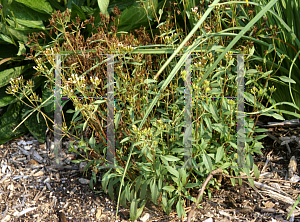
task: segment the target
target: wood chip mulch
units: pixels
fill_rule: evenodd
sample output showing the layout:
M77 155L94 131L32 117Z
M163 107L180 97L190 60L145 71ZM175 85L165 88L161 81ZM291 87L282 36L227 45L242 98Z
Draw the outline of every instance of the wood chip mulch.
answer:
M129 209L119 208L118 218L115 220L116 208L116 201L112 201L104 192L96 193L89 188L89 178L83 176L81 165L69 162L77 156L67 150L67 143L63 141L64 167L58 169L53 167L54 156L51 150L47 150L47 146L36 141L32 135L28 134L0 146L0 221L107 221L129 221ZM264 146L263 155L255 155L254 161L258 166L261 174L259 180L255 180L255 188L251 187L247 180L243 180L242 185L232 186L229 178L223 177L220 190L213 189L211 200L205 195L193 217L193 221L203 221L207 222L218 221L300 221L300 210L297 206L291 218L287 220L288 215L300 192L298 172L298 164L300 160L300 144L298 138L300 138L300 126L281 126L265 127L270 130L265 134L269 136L262 140ZM149 203L141 216L137 221L181 221L177 216L175 208L169 216L164 214L160 208ZM99 182L95 184L94 190L101 191L101 172L98 177ZM189 213L190 205L187 200L186 212ZM193 196L197 196L199 190L193 190Z

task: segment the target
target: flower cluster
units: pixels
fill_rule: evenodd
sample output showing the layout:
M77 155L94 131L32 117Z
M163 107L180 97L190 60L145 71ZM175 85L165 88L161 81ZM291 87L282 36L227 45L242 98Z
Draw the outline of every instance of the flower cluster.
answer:
M46 48L45 53L45 55L48 61L51 65L53 68L55 65L55 53L53 48Z
M34 86L34 82L32 80L28 80L25 85L25 79L24 81L23 76L21 76L13 80L11 77L10 82L11 86L7 88L6 93L9 94L13 94L15 95L17 93L24 94L26 98L30 93L32 94L28 97L33 101L40 102L42 102L42 99L32 90Z
M19 89L22 89L22 87L24 83L24 81L23 76L18 77L20 78L13 79L11 78L9 82L10 82L11 86L7 88L7 93L9 94L13 94L17 92L18 92ZM30 84L34 84L32 82L32 80ZM27 87L29 87L28 85Z
M202 94L201 93L201 91L205 91L203 92L207 93L211 90L209 86L210 85L210 81L209 81L205 79L202 84L201 87L199 84L201 80L201 78L199 78L194 82L193 83L193 88L192 88L196 95Z
M43 63L41 60L41 58L37 58L36 60L35 58L35 64L36 62L37 66L33 66L33 70L34 69L39 72L44 73L47 68Z
M250 90L251 94L255 95L258 90L254 85L253 88Z
M198 10L198 7L195 6L194 8L191 8L193 14L194 12L196 14Z
M90 75L90 80L94 86L98 86L99 85L101 81L97 76L94 78L91 76Z
M272 93L276 91L276 87L275 89L274 85L271 87L269 87L270 92Z
M146 128L140 131L138 131L138 129L136 125L133 125L132 127L134 132L137 133L139 137L141 136L148 137L148 136L152 137L153 135L152 130L151 132L151 128Z
M230 51L226 53L225 56L226 60L229 61L233 58L232 54L234 53Z
M128 52L132 52L135 48L130 45L129 46L125 46L121 43L117 43L119 44L117 45L119 49L123 50L121 51L125 50L123 51L130 53Z
M194 68L201 68L205 67L206 63L207 65L207 60L204 59L202 60L197 63L192 64L194 65Z
M201 16L201 13L198 12L198 7L196 6L193 8L191 8L191 14L195 16L196 21L201 18L202 14Z
M176 39L176 37L180 36L176 33L172 33L171 36L164 36L164 38L163 39L166 44L171 43Z
M228 105L232 106L235 105L236 102L232 99L230 99L229 98Z

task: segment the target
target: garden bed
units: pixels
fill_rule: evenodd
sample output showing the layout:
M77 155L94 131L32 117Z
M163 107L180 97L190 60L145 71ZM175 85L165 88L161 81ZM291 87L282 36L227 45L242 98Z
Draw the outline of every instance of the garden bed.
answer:
M29 134L0 146L1 160L0 195L1 221L115 221L116 202L111 201L109 197L102 192L98 194L91 191L88 184L89 172L85 179L81 171L81 165L69 162L75 155L68 152L67 148L63 145L65 167L60 169L51 168L51 161L54 157L47 150L47 146L36 141ZM261 184L269 186L264 190L257 186L254 190L245 179L242 185L232 186L229 178L223 177L222 184L219 190L212 189L212 198L209 200L206 194L201 202L193 217L194 221L283 221L287 216L293 204L288 202L289 198L295 201L300 193L300 189L296 183L288 181L288 172L291 157L295 155L295 160L299 162L300 151L297 140L289 141L289 149L284 145L279 144L280 138L294 136L299 139L300 127L286 128L279 126L275 127L268 127L273 136L266 137L262 141L265 147L262 151L263 155L257 155L253 158L261 173L262 180L256 181L256 185ZM160 208L148 203L139 221L176 221L180 221L174 209L168 217ZM129 221L129 209L119 208L118 221ZM294 221L300 221L300 214L295 208L294 213ZM274 187L281 196L276 196L268 187ZM101 191L100 182L96 182L94 190ZM190 211L190 203L186 202L186 213ZM191 192L195 198L199 191L195 190ZM96 178L101 181L101 171ZM286 199L279 199L284 195Z

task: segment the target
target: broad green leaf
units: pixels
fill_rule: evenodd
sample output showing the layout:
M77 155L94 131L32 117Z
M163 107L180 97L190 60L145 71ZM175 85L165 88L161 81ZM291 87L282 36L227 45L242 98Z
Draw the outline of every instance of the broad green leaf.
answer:
M72 10L71 15L72 19L74 17L80 17L82 21L83 20L86 20L86 18L85 14L82 9L73 2L72 3Z
M210 112L212 115L213 119L217 122L219 122L219 118L217 114L217 108L215 104L216 103L210 103L209 108Z
M11 10L13 13L15 19L16 17L16 23L27 27L44 30L45 28L43 22L43 21L40 17L40 13L36 12L36 10L32 10L31 7L27 7L17 2L13 2L13 4L11 4ZM42 16L45 20L50 18L50 15L46 16L48 17Z
M153 19L154 17L154 9L156 12L157 8L157 0L146 0L141 4L145 4L147 12L146 13L144 8L138 5L140 4L136 3L130 7L129 7L122 11L122 15L120 17L119 21L118 30L123 31L129 31L139 27L142 25L144 26L148 25L148 21L147 14Z
M33 0L15 0L20 3L21 3L34 10L41 13L46 13L50 15L50 14L54 12L54 11L50 3L46 0L37 0L39 1Z
M121 197L120 202L123 207L127 207L126 201L125 190L124 190L121 195Z
M141 207L137 209L137 213L136 217L139 218L142 213L145 206L147 202L148 201L144 199L140 205Z
M30 65L26 65L24 66L20 66L4 70L5 71L0 72L0 88L8 84L9 84L11 78L14 79L20 76L20 75L31 67Z
M23 106L24 106L22 102L19 101L17 102L9 105L7 111L1 116L0 123L0 144L3 144L26 133L29 130L25 127L27 126L22 125L13 132L13 131L18 125L21 121L22 112Z
M140 198L143 199L146 197L147 192L147 188L149 180L145 182L142 186L141 193L140 194Z
M117 176L116 175L115 173L110 173L111 169L106 173L105 173L102 179L102 187L104 190L106 194L108 190L107 189L108 184L110 180L111 179Z
M109 0L97 0L98 2L98 6L102 14L107 15L105 16L109 16L109 14L107 10L107 9L109 5Z
M140 175L137 180L136 182L135 189L137 192L139 190L141 183L142 185L143 180L142 179L142 175Z
M46 136L45 135L47 128L46 122L44 118L41 114L40 112L36 112L28 118L24 123L25 125L33 136L41 143L45 143ZM37 117L40 116L39 120L41 120L38 123Z
M43 101L47 100L48 98L54 94L55 93L51 90L47 88L46 89L43 85L42 90L42 97ZM47 114L50 113L54 112L54 100L49 100L46 104L45 102L44 109Z

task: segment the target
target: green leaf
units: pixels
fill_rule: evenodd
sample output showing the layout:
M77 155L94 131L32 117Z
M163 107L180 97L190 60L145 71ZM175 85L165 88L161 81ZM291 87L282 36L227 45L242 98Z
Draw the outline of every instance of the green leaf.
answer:
M179 200L176 205L176 207L178 218L181 218L182 214L184 216L182 217L186 217L185 211L182 205L182 202L180 197Z
M202 156L203 157L203 161L208 171L211 172L212 170L212 165L211 158L204 152Z
M100 104L106 102L106 100L97 100L93 103L98 104Z
M141 204L141 206L142 207L138 208L137 213L137 218L140 217L140 216L142 213L145 206L147 202L148 201L144 199Z
M284 82L291 83L295 83L293 84L297 83L292 79L286 76L279 76L280 80L282 80Z
M161 158L165 159L167 161L179 161L180 159L171 155L164 155L166 156L161 156Z
M131 137L128 137L124 138L124 139L119 142L122 143L123 143L131 139L129 138Z
M14 43L9 36L8 36L4 34L0 33L0 39L4 41L5 42L12 44L14 44Z
M38 0L40 1L32 0L15 0L18 2L23 4L32 9L41 13L46 13L50 15L50 14L54 12L54 11L50 3L46 0Z
M176 177L177 178L179 178L179 172L174 168L170 166L166 166L166 167L170 173Z
M143 199L146 197L147 191L147 185L148 187L149 180L147 180L142 186L141 193L140 194L140 198Z
M150 79L145 79L144 82L146 84L153 83L154 82L158 82L156 80Z
M157 204L157 200L159 196L160 192L159 194L158 188L156 184L156 179L152 180L150 183L150 187L152 200L154 204Z
M223 157L224 153L224 149L222 146L217 149L216 159L216 163L218 163Z
M19 50L17 54L17 56L21 56L21 55L26 53L26 49L24 44L23 43L19 41Z
M11 10L16 20L15 22L24 26L36 29L40 29L45 30L45 27L43 23L43 20L46 20L50 18L50 14L46 13L49 14L46 16L41 14L35 10L31 8L33 7L27 6L29 7L24 6L24 5L14 1L11 5Z
M101 12L103 14L107 16L109 16L109 14L107 10L107 9L109 5L109 0L96 0L98 1L98 5Z
M47 103L44 104L44 109L46 113L50 113L54 112L54 100L52 99L53 100L48 100ZM42 97L43 101L47 100L48 98L54 94L54 92L53 91L49 89L44 87L42 87Z
M258 180L260 176L259 168L258 170L258 168L256 164L255 163L253 167L254 175Z
M139 190L140 186L142 183L142 175L140 175L137 180L136 182L135 189L137 192Z
M115 117L115 128L118 129L118 125L120 121L122 115L122 111L119 110L116 114Z
M45 121L44 117L40 118L40 122L39 123L37 119L38 115L40 115L42 114L37 111L34 115L33 113L24 123L25 125L33 136L41 143L45 143L45 139L46 139L45 133L47 129L46 121ZM33 109L29 109L27 110L31 110ZM25 119L24 117L22 120Z
M263 113L260 115L263 115L273 117L278 120L280 120L284 121L286 119L280 115L276 113Z
M9 105L6 112L3 114L0 120L0 144L3 144L26 133L29 130L23 125L22 125L13 132L14 128L18 126L18 125L21 121L22 112L23 106L24 106L22 102L19 101L17 102Z
M173 186L165 186L161 189L172 192L173 191L175 190L175 187Z
M124 190L121 195L120 200L120 204L124 207L128 208L126 202L126 198L125 194L126 194L125 190Z
M215 104L216 103L210 103L209 108L210 112L212 115L213 119L217 122L219 122L219 118L217 114L217 108Z
M82 21L83 20L86 20L86 18L85 14L79 6L77 6L73 1L72 3L72 10L71 14L72 18L75 17L80 17Z
M14 79L20 76L20 75L31 67L30 65L26 65L24 66L20 66L4 70L5 71L0 72L0 88L8 84L11 78Z
M293 211L300 201L300 193L299 195L291 210L289 213L288 217L287 218L288 220L291 215Z
M107 173L106 172L102 178L102 187L106 194L107 192L107 186L109 182L109 180L115 177L117 175L113 173L110 173L112 169L110 169Z
M157 8L157 0L145 0L147 1L143 1L143 3L146 7L147 12L146 14L145 10L142 6L141 8L138 3L136 3L130 7L129 7L122 11L122 15L120 16L119 21L118 30L123 31L129 31L135 28L137 28L141 26L141 25L146 26L148 22L147 13L148 13L153 20L154 16L154 12L156 12Z

